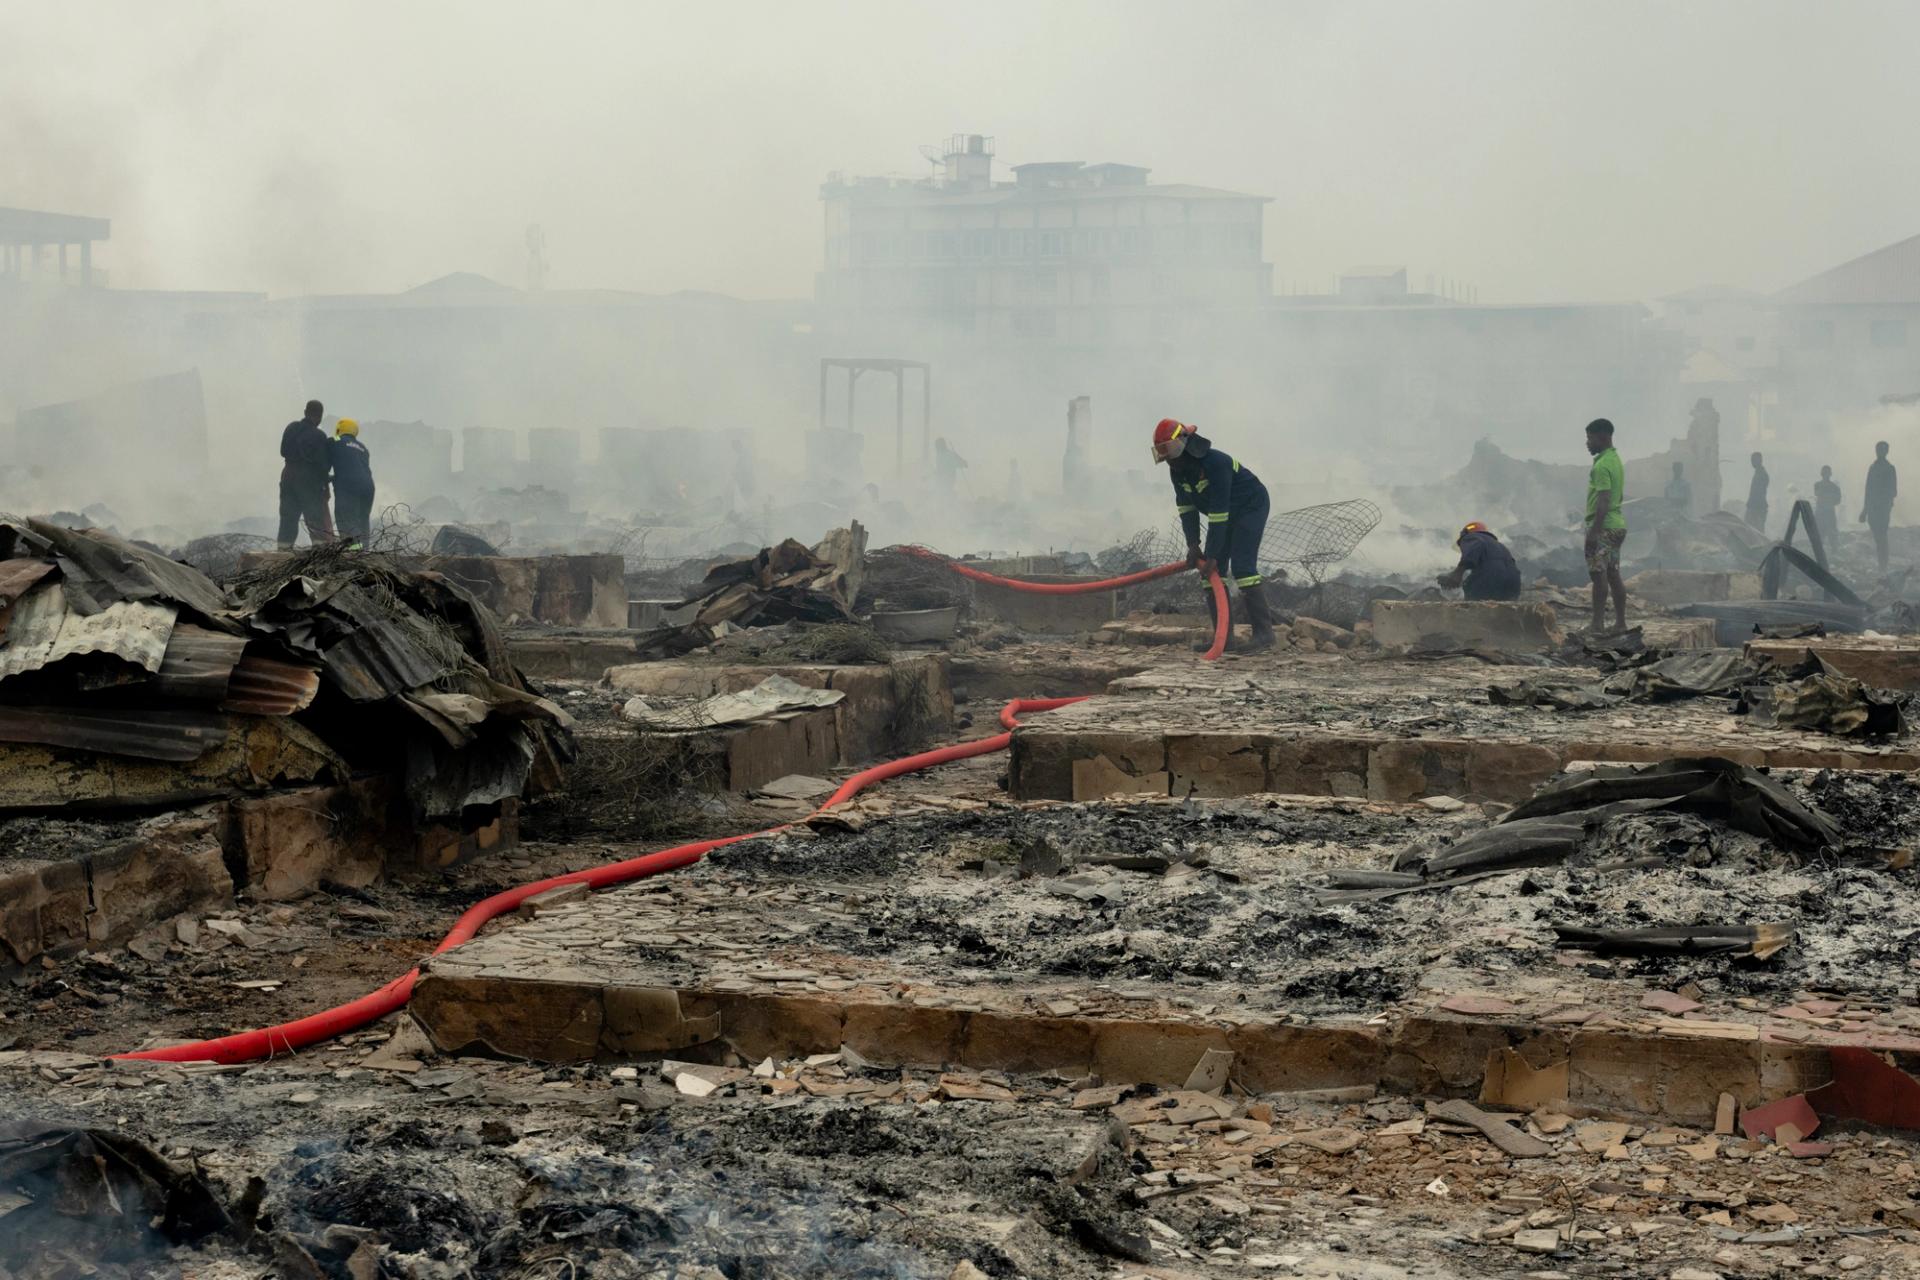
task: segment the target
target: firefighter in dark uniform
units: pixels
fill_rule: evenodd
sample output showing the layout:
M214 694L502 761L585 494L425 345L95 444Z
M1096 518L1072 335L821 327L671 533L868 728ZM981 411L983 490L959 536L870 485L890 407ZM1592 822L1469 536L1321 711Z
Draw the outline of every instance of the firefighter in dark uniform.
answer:
M370 519L375 493L369 451L359 438L359 429L356 420L343 418L336 424L336 437L330 444L334 506L340 536L350 542L352 549L361 550L370 533Z
M1152 447L1155 460L1168 466L1178 514L1188 543L1188 563L1207 577L1217 566L1238 590L1253 633L1247 650L1264 650L1275 644L1274 622L1258 565L1258 555L1270 509L1269 493L1254 473L1185 424L1165 418L1155 428ZM1214 610L1213 593L1207 592L1210 615Z
M1444 589L1462 588L1465 599L1472 601L1513 601L1519 598L1521 590L1520 572L1513 556L1484 523L1474 520L1463 527L1455 543L1461 557L1455 569L1438 577L1435 581Z

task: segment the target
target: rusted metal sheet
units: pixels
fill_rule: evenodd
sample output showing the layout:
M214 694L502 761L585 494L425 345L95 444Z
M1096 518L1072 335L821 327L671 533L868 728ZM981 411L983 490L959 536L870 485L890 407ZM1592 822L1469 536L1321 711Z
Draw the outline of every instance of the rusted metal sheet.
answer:
M161 665L144 689L157 697L184 701L218 703L227 697L230 679L248 644L244 637L230 636L185 623L176 626L167 646Z
M43 559L12 559L0 561L0 608L18 599L43 578L58 567L51 561Z
M79 614L69 607L63 582L41 582L12 606L6 637L0 645L0 680L42 668L65 658L96 653L113 655L150 673L159 670L175 624L176 610L172 605L118 602L90 614Z
M58 568L52 562L40 560L12 559L0 562L0 643L4 643L11 619L15 603L43 578Z
M264 716L291 716L312 704L320 685L320 671L312 666L282 661L251 653L246 655L232 671L221 709L233 712Z
M100 754L181 763L196 760L226 742L229 721L226 716L210 711L136 708L0 707L0 741L43 745Z

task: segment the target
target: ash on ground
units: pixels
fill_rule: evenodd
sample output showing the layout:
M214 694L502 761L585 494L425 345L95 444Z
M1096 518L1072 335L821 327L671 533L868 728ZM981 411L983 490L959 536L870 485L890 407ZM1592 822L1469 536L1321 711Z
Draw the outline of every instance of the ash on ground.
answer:
M1850 854L1806 862L1758 838L1696 819L1643 816L1614 822L1569 864L1514 870L1459 886L1371 901L1322 903L1325 873L1335 868L1384 867L1409 843L1438 847L1487 824L1476 808L1443 816L1423 807L1249 800L909 813L851 832L802 832L716 851L699 873L788 882L803 897L823 886L858 903L857 923L821 926L814 944L974 981L1008 980L1021 973L1105 980L1152 980L1212 990L1227 1000L1322 1015L1409 997L1453 971L1552 973L1557 967L1554 926L1619 929L1659 924L1787 923L1798 940L1767 961L1704 957L1622 959L1588 965L1591 972L1718 984L1732 994L1779 995L1814 989L1896 997L1920 981L1920 874L1885 853L1890 838L1909 838L1916 824L1912 782L1896 775L1854 774L1790 782L1803 801L1824 805L1846 832Z

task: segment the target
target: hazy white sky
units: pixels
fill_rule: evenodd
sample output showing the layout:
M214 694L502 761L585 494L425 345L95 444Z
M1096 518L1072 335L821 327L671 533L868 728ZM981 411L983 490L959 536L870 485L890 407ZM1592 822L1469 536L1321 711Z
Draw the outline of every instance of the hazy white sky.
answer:
M1902 153L1920 98L1910 59L1920 40L1920 4L1890 0L1599 0L1021 1L702 3L332 0L324 4L13 0L0 41L0 203L112 216L110 264L116 285L319 292L401 289L456 269L523 283L527 224L545 226L553 287L709 289L751 297L805 297L820 256L819 182L828 171L918 173L917 147L961 130L994 134L1002 160L1119 160L1152 166L1156 177L1270 194L1266 248L1278 283L1325 289L1344 266L1405 262L1417 288L1429 272L1479 284L1483 301L1644 298L1714 280L1769 290L1920 230L1920 169Z

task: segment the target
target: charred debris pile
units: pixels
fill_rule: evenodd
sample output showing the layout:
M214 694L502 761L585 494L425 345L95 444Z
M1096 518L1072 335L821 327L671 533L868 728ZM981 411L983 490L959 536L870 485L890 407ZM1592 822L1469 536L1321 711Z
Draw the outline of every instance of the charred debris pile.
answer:
M109 533L6 518L0 525L0 813L57 810L153 811L192 802L258 795L283 787L383 780L410 821L473 825L527 795L554 788L573 747L566 713L534 692L513 667L497 623L467 589L437 573L408 571L383 558L326 546L274 560L221 586L196 569Z
M715 562L685 600L664 611L662 624L640 635L636 646L642 658L673 657L704 649L743 631L793 625L847 627L858 625L854 605L859 597L866 545L866 531L857 523L834 532L812 549L791 538L748 557Z

